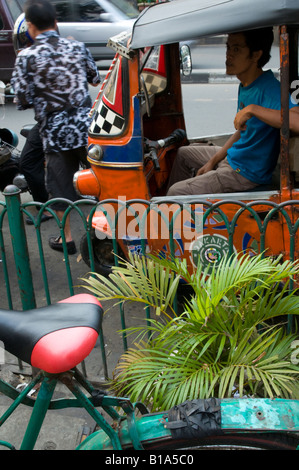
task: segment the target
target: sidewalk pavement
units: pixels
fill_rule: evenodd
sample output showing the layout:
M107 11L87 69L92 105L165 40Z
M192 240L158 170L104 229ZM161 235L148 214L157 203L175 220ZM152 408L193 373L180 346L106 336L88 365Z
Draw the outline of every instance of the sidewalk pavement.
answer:
M182 75L182 84L209 83L239 83L239 80L234 76L227 76L224 69L194 69L190 75L186 76Z
M197 84L195 83L203 84L223 84L221 83L230 84L236 84L240 83L236 76L230 76L225 73L225 69L193 69L191 75L187 76L182 76L182 84ZM274 74L278 79L280 73L278 68L271 68Z

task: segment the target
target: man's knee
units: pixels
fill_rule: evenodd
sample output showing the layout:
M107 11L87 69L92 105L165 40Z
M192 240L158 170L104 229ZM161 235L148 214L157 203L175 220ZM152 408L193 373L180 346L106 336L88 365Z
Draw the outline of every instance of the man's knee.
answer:
M176 184L173 185L169 188L167 192L167 196L170 196L177 195L176 191L175 193L175 188Z
M183 146L178 148L176 154L176 159L175 157L176 162L182 162L186 160L188 160L188 147Z
M167 196L176 196L180 195L181 196L193 194L190 191L190 187L189 180L184 180L173 184L168 190L167 192Z

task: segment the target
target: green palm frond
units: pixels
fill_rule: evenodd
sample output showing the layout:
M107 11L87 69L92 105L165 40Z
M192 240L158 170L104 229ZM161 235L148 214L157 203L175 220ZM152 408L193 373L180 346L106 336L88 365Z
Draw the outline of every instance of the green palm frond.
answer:
M116 370L116 376L111 385L113 390L124 395L129 395L134 400L141 400L151 406L154 410L165 409L188 399L201 398L207 398L212 396L225 397L233 397L237 392L240 396L258 394L263 390L263 396L272 398L276 396L294 396L295 390L299 398L298 381L299 368L292 365L284 356L289 354L291 343L295 337L281 338L282 332L274 328L270 332L266 331L252 343L248 343L248 336L241 341L234 351L223 349L221 356L216 361L208 347L198 356L194 352L190 354L189 344L181 344L176 348L172 343L172 349L164 348L160 339L150 345L146 343L138 343L124 354ZM282 340L283 347L280 346Z
M128 301L141 303L154 308L157 314L163 313L168 316L167 310L169 307L174 315L173 303L180 280L180 275L174 272L168 267L162 269L158 262L153 259L140 257L131 255L130 260L123 265L114 268L108 279L100 274L94 273L89 278L83 279L87 284L86 288L94 294L101 300L110 300L114 299L120 302Z
M217 268L207 269L200 266L193 272L188 272L186 263L176 259L170 260L151 256L142 258L131 256L129 260L120 266L113 268L113 272L108 279L96 274L85 280L88 289L98 296L101 301L114 299L119 302L138 302L155 310L156 316L142 326L132 327L125 331L138 333L136 343L121 357L111 384L113 391L131 397L132 401L142 400L155 410L168 408L187 399L212 397L231 397L235 394L271 397L299 397L299 366L290 363L291 347L294 336L286 333L283 324L273 323L273 319L287 315L299 315L299 298L297 291L289 289L290 281L299 276L299 264L279 259L265 258L261 255L251 258L247 255L233 255L223 258ZM177 315L173 305L181 277L193 288L193 294L184 302L183 314ZM146 335L150 329L151 336Z

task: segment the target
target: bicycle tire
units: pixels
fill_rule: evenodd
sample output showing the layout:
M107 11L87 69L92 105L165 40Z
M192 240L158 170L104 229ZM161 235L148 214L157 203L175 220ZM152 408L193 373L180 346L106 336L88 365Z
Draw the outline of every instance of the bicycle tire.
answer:
M216 398L210 398L208 399L198 399L184 402L171 408L168 412L168 418L166 426L171 432L167 435L161 436L161 440L151 443L149 447L143 442L144 448L158 450L161 445L160 449L166 450L171 449L216 449L223 450L227 448L271 450L297 450L299 443L299 434L289 432L280 430L259 429L258 431L254 428L246 430L245 429L226 431L222 427L222 418L226 419L222 401ZM259 402L250 402L257 404ZM162 437L164 441L162 444ZM237 407L235 403L236 411Z
M151 438L141 440L141 445L145 451L175 451L217 450L293 450L299 449L299 435L294 433L274 432L245 432L243 433L230 433L219 435L213 435L202 438L187 439L181 438L174 438L169 434L159 434L156 438L150 437ZM104 431L99 430L87 438L79 447L80 450L113 450L112 443ZM134 451L133 443L126 440L126 442L122 442L123 450L128 451Z
M161 451L171 451L220 450L299 450L299 433L295 432L296 426L293 432L289 430L274 430L254 428L236 430L232 428L225 429L221 427L222 422L220 408L221 400L212 398L204 400L199 399L185 402L180 405L174 407L167 412L162 412L145 414L135 422L136 426L135 431L140 440L134 444L130 434L127 420L122 421L118 430L119 439L123 450L132 451L137 444L139 449L156 452ZM100 429L84 442L81 450L113 450L111 439Z
M299 445L299 436L283 433L239 433L237 434L225 434L221 436L212 436L202 439L187 440L179 439L174 439L170 437L165 437L153 442L141 442L145 450L150 451L173 450L187 450L191 451L200 450L282 450L296 450Z

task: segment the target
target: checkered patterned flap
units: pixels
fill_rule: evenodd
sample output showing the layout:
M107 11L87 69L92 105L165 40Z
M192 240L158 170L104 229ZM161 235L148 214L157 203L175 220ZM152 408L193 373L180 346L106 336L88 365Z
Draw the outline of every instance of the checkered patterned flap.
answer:
M112 136L115 135L119 135L122 131L126 120L115 112L108 108L108 106L101 102L97 110L95 111L92 123L90 127L90 132L93 134L108 135Z
M167 84L166 77L164 77L160 75L146 71L142 73L143 79L144 77L145 84L149 94L156 94L161 92L165 89Z

